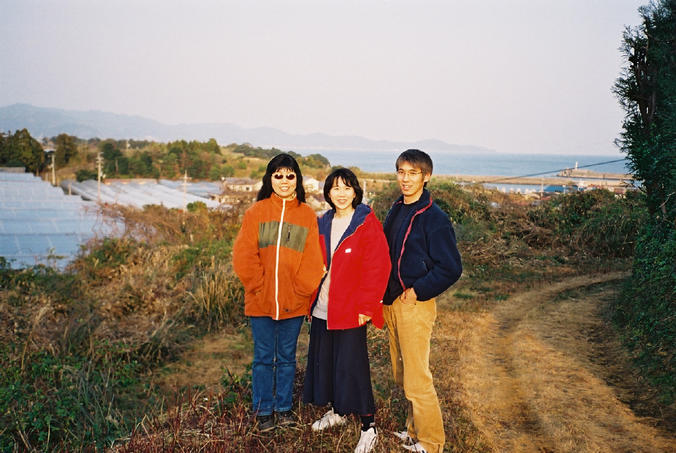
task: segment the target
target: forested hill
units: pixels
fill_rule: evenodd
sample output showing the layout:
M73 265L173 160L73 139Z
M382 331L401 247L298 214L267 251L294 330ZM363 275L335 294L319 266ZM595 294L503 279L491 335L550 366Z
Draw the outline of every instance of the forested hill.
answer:
M319 133L302 135L289 134L280 130L266 127L252 128L243 128L233 124L223 123L180 124L170 125L146 118L98 111L80 111L38 107L25 104L15 104L0 108L0 131L12 131L26 128L33 137L52 137L64 133L82 138L145 139L165 142L181 139L202 141L214 138L220 143L250 143L260 147L272 146L297 150L346 149L380 150L387 149L402 149L413 147L442 152L492 151L478 146L449 144L439 140L430 139L413 142L400 142L381 140L373 140L356 136L333 136Z

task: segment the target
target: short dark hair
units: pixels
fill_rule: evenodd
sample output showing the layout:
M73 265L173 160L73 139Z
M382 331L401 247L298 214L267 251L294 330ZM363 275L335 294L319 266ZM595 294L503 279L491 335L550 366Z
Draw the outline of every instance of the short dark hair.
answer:
M407 162L414 167L419 168L423 173L431 176L433 171L433 165L431 157L426 153L417 149L408 149L400 154L396 161L395 166L396 170L398 170L401 163ZM427 188L427 182L425 182L423 187Z
M330 197L330 191L337 179L341 179L348 187L352 187L355 193L355 197L352 202L352 207L355 208L362 202L363 196L363 191L359 183L357 176L350 170L346 168L338 168L328 175L325 181L323 191L325 199L332 209L336 208Z
M279 170L281 168L286 168L290 169L295 173L297 182L296 189L296 197L299 203L301 202L305 202L305 191L303 185L303 178L298 164L294 157L286 153L281 153L272 158L267 165L266 171L262 179L262 186L257 195L257 201L259 201L270 197L274 191L271 180L272 174Z
M426 153L417 149L408 149L400 154L396 161L395 167L397 171L401 163L406 162L410 163L413 166L421 169L426 174L431 175L433 171L433 165L431 157Z

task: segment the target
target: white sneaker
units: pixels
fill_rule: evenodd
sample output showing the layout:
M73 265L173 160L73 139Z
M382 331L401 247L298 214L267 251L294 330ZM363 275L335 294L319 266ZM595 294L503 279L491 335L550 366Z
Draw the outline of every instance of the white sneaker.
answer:
M322 418L316 421L312 425L312 431L320 431L333 426L345 424L346 418L335 413L334 413L333 409L328 410L322 417Z
M419 443L416 443L412 445L402 445L403 448L410 451L418 453L427 453L426 449Z
M394 430L393 434L406 444L413 444L414 442L412 438L409 435L407 430L404 430L399 432L395 431Z
M354 451L356 453L370 453L375 446L377 442L377 436L375 428L371 427L366 431L361 431L360 439Z

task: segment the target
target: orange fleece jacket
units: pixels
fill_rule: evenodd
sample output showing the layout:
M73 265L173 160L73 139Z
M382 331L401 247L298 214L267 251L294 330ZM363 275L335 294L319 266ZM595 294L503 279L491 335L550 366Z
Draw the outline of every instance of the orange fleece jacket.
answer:
M268 198L257 202L245 212L241 228L233 245L233 266L245 289L245 315L250 316L266 316L276 320L308 315L311 297L316 290L324 273L323 257L320 246L316 214L306 203L299 203L296 199L288 201L273 194Z

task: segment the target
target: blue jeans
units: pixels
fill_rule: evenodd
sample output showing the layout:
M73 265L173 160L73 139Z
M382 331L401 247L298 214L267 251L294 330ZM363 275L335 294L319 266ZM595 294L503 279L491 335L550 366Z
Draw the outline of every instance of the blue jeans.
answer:
M269 317L250 317L254 346L254 354L252 374L253 411L258 415L270 415L273 411L278 412L289 411L292 407L292 397L296 366L296 349L298 337L304 316L276 321Z

